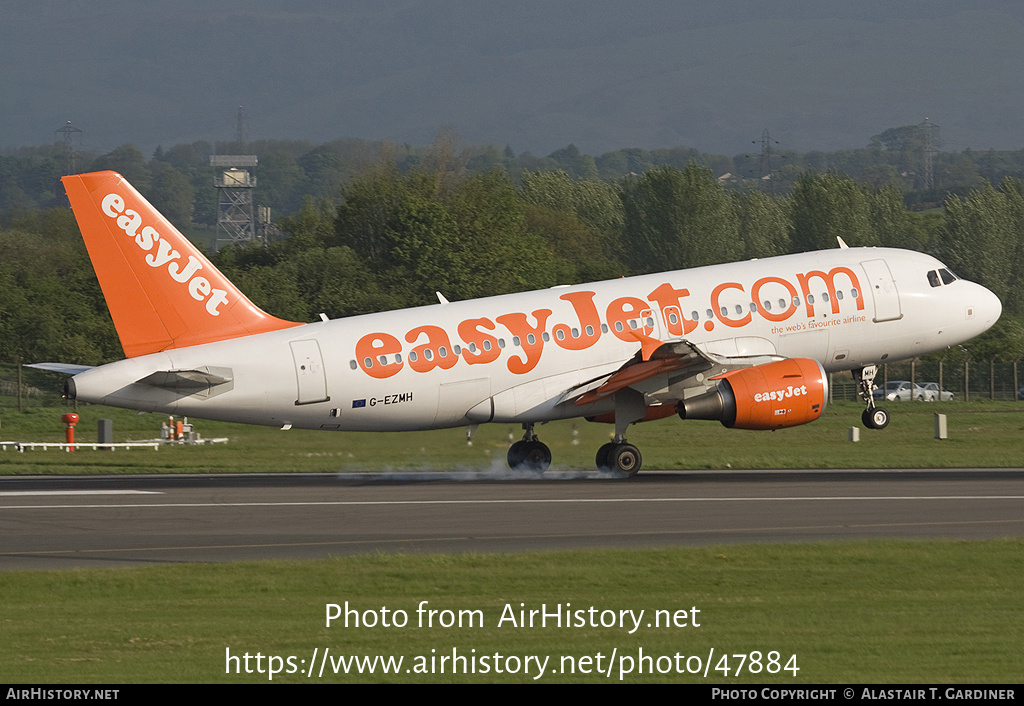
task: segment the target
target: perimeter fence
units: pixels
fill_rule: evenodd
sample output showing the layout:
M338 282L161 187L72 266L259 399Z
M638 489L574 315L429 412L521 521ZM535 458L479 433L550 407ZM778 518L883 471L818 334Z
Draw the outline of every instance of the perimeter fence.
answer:
M12 364L0 364L0 408L5 411L33 409L31 408L66 406L73 407L74 403L63 399L64 381L68 376L50 372Z
M997 359L948 361L921 359L881 365L875 380L876 387L884 389L889 381L908 381L922 386L928 383L936 383L941 390L952 393L954 400L963 401L992 400L1021 400L1024 393L1019 375L1020 361L1005 362ZM857 386L850 372L832 373L831 400L857 400Z

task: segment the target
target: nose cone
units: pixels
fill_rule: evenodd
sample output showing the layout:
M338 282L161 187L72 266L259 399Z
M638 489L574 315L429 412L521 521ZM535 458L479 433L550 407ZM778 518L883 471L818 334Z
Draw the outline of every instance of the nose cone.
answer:
M979 307L981 316L984 321L987 321L989 326L993 325L1001 316L1002 306L1001 302L996 295L987 289L982 287L983 294L981 298L981 303Z
M974 284L974 291L968 304L967 311L967 317L969 321L974 323L976 327L975 335L979 335L993 326L1000 317L1002 310L1002 305L998 297L988 289L980 285Z

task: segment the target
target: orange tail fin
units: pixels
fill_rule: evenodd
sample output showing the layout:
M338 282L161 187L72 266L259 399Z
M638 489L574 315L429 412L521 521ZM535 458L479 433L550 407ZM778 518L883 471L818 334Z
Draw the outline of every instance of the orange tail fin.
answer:
M119 174L110 171L62 177L63 182L126 356L133 357L163 350L196 345L301 325L268 315L253 304Z

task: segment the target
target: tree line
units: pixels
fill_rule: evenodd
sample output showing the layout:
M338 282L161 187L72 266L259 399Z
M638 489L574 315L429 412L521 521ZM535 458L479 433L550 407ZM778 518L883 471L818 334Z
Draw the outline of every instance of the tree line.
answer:
M754 140L749 150L731 156L707 153L685 146L649 150L626 148L598 155L585 154L572 143L545 156L514 152L509 146L464 144L452 130L442 130L434 144L422 146L345 138L322 144L293 140L267 140L245 143L200 141L157 149L148 160L135 145L126 144L106 153L70 148L63 143L15 149L0 155L0 218L7 214L63 205L59 177L65 173L112 169L125 175L177 224L211 227L216 221L217 203L209 157L215 154L258 154L257 204L269 207L276 218L295 214L306 195L336 197L340 188L378 162L389 162L402 172L433 169L440 161L458 162L467 173L485 173L499 169L518 182L523 172L562 171L577 180L617 182L662 166L683 169L690 163L706 167L731 191L756 190L778 196L788 195L805 172L834 173L880 188L889 184L899 190L908 208L918 211L941 207L948 194L963 196L988 184L997 186L1007 177L1024 178L1024 150L940 151L919 124L884 130L859 149L799 152L769 141L760 149Z
M313 321L323 312L333 318L437 302L435 291L453 300L834 247L838 236L851 246L899 246L934 254L960 275L991 288L1004 302L1004 318L987 336L950 354L1019 359L1024 351L1024 282L1024 182L1012 177L946 198L941 212L919 213L907 209L897 185L874 186L834 172L804 172L785 196L774 197L757 190L733 190L704 165L660 166L613 181L576 177L563 170L525 170L515 179L505 170L473 171L451 151L440 150L414 167L400 168L394 160L379 160L338 185L336 197L309 194L293 214L277 221L283 237L264 246L230 246L213 256L214 263L261 307L288 320ZM71 212L65 208L9 212L0 228L0 362L58 361L95 365L121 357L120 348ZM165 187L153 171L149 182L128 176L150 200Z

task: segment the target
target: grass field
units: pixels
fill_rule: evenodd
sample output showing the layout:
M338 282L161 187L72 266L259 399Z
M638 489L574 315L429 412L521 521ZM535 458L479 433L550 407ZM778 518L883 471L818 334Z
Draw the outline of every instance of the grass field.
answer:
M830 404L822 418L811 424L773 432L730 430L716 422L684 421L673 418L631 427L627 438L642 450L645 469L955 467L959 466L1014 467L1024 463L1024 402L891 403L892 423L883 431L860 430L860 442L848 441L849 427L860 426L860 405L853 403ZM217 473L246 472L320 472L395 469L503 469L510 439L521 438L522 429L509 424L482 425L468 446L465 429L395 433L326 432L278 429L193 420L203 437L229 437L227 445L106 452L83 450L70 454L57 451L0 452L0 475L25 474L189 472ZM611 426L580 421L553 422L536 428L540 438L552 448L555 467L592 468L596 449L610 437ZM106 417L114 421L115 441L158 437L162 416L95 406L81 406L77 439L94 442L98 419ZM6 405L0 410L0 439L63 442L62 408L35 408L20 414ZM948 414L949 439L934 440L934 413Z
M0 573L3 604L0 680L11 682L268 682L269 655L281 657L273 682L532 682L539 667L526 656L549 657L541 681L742 683L1019 682L1024 644L1024 540L978 542L922 542L896 541L534 553L511 555L383 555L311 561L73 571ZM332 657L403 657L399 674L385 674L379 661L374 673L333 674L330 660L323 676L306 676L315 648L321 657L326 647ZM585 626L523 626L502 619L544 606L548 611L583 610ZM325 626L326 604L346 605L374 627L339 620ZM434 627L420 627L417 610L423 600L436 612ZM628 616L622 628L617 623L619 610L645 611L638 629ZM659 609L686 626L657 627L653 621ZM466 674L471 663L440 662L453 654L477 658L477 672ZM384 607L392 624L407 616L405 627L382 627ZM644 669L661 673L637 673L641 654L651 658ZM247 674L244 661L228 662L227 656L252 656ZM440 627L446 609L451 627Z
M756 683L1020 682L1024 631L1024 539L983 541L890 541L478 555L378 555L303 562L159 566L126 569L0 572L0 681L14 683L265 682L272 663L281 670L273 682L532 682L540 664L525 657L548 658L541 681L608 682L636 682ZM860 406L848 402L830 406L821 421L772 433L725 430L720 424L669 420L633 427L628 438L644 452L645 468L704 468L1020 466L1024 453L1024 404L971 402L891 405L893 423L883 432L862 431L859 444L846 440L849 427L859 422ZM0 474L315 472L432 468L503 468L510 434L519 438L519 428L486 424L467 446L464 429L400 435L285 431L193 420L204 437L229 436L228 445L153 450L0 453ZM646 611L643 625L634 632L617 627L498 627L504 609L540 609L543 604L581 609ZM559 466L591 468L595 449L607 439L610 426L564 422L537 428ZM2 440L63 440L59 408L37 408L18 414L0 399ZM161 416L82 406L78 438L92 440L99 417L113 418L116 441L157 437ZM348 674L309 678L304 673L326 647L331 657L403 657L399 673ZM410 623L402 628L325 626L326 604L347 602L364 616L406 610ZM479 611L483 625L419 628L416 610L423 600L435 610ZM698 608L700 627L646 628L653 611L680 611ZM949 440L933 439L933 413L949 415ZM478 659L473 673L451 673L453 655ZM637 674L641 648L655 673Z

